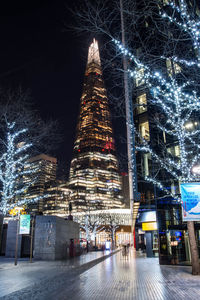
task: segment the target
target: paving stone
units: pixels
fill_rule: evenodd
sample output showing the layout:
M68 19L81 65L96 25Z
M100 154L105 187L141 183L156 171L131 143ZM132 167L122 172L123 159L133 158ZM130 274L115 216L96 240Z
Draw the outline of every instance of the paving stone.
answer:
M175 266L160 266L157 258L147 258L132 251L126 259L120 252L108 258L89 269L85 268L81 269L76 267L69 269L65 268L61 269L61 265L58 265L52 272L53 277L44 279L39 283L27 287L4 297L2 299L8 300L23 299L61 300L65 299L74 300L163 300L178 300L182 299L191 300L195 300L200 299L200 276L191 276L191 267ZM24 269L22 268L19 274Z
M99 300L103 299L114 300L129 300L133 299L140 300L175 300L179 299L195 300L200 299L200 276L191 276L191 267L173 266L160 266L156 258L137 257L135 253L129 255L128 259L125 259L120 253L95 266L91 269L79 275L76 280L70 288L66 288L57 293L57 299L84 300L92 299ZM56 294L52 294L51 300Z

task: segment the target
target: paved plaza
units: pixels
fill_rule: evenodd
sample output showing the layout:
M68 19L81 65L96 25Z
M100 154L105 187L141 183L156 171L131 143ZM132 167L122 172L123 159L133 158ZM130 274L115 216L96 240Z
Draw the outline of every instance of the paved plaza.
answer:
M0 293L4 290L4 296L0 299L34 299L41 300L45 299L94 300L104 299L109 300L134 299L140 300L185 299L200 299L200 276L191 276L191 267L185 266L160 266L157 258L148 258L131 251L127 257L122 256L121 251L112 256L103 258L100 252L95 259L94 254L85 255L82 261L54 262L36 262L27 267L27 263L21 264L21 267L16 267L5 265L1 268L2 264L0 264ZM10 290L10 282L4 278L12 274L12 280L18 275L17 286L15 284L15 291ZM8 289L5 293L6 287L2 289L5 283ZM22 283L24 279L26 282L26 287Z

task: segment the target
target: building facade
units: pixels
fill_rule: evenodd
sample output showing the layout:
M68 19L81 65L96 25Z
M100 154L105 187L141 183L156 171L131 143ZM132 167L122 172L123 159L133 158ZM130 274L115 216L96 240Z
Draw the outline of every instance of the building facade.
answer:
M99 209L117 208L122 207L121 184L118 168L118 164L116 156L115 146L107 96L102 74L101 64L97 40L93 40L93 43L89 46L88 58L85 75L83 89L80 106L80 113L78 121L76 138L74 148L73 157L71 164L69 182L69 186L72 190L71 198L73 203L73 211L79 211Z
M46 215L52 215L66 218L69 214L69 206L71 191L68 187L67 182L59 180L55 180L52 182L46 182L45 185L45 194L48 196L44 198L43 209L43 214Z
M156 160L148 151L141 152L137 152L138 189L141 194L141 202L139 212L140 216L144 215L149 212L156 211L157 215L157 231L150 227L144 230L146 223L138 219L136 227L136 232L141 242L141 236L145 237L147 247L147 235L151 236L152 250L159 251L160 264L174 264L183 263L191 261L188 238L187 226L182 219L182 210L180 201L176 200L180 193L179 187L180 181L169 172L171 169L164 168L160 162L169 160L175 161L177 165L180 163L180 144L176 136L170 135L167 120L170 120L173 114L164 114L160 106L156 106L153 98L157 96L151 88L147 88L145 80L145 69L142 67L137 69L138 75L134 82L133 97L135 126L138 132L137 141L138 145L144 144L149 145L160 158L160 161ZM188 50L191 44L185 41L182 45L180 39L174 49L172 42L166 50L166 42L165 38L167 37L169 42L170 37L176 35L175 29L167 24L165 37L161 31L156 31L149 13L142 16L136 31L141 38L146 39L144 50L139 41L134 40L134 47L137 48L137 55L140 60L144 53L148 58L153 56L159 58L159 63L152 60L149 64L155 71L159 70L163 77L167 79L174 78L180 85L185 83L185 77L181 74L187 74L191 81L192 75L191 69L188 74L185 67L183 63L172 59L173 56L184 56L188 59L186 54L190 53L190 60L196 59L196 53ZM199 113L193 112L183 126L185 132L194 132L199 129ZM161 15L161 8L164 4L164 10L169 16L172 12L172 8L169 1L158 1L153 9L155 16ZM200 14L199 13L198 5L194 6L191 1L185 1L191 16L198 19ZM164 188L163 190L159 189L157 185L147 180L148 177L160 182ZM194 154L195 144L194 142L194 148L186 146L187 151L191 153L191 158ZM199 246L199 229L198 224L195 225L197 241ZM159 241L156 247L153 246L153 240ZM149 225L154 221L150 219L147 223ZM175 196L167 195L166 190ZM141 5L138 1L139 8L141 12ZM181 30L176 28L180 35ZM145 50L149 51L147 56ZM197 175L195 181L199 180ZM182 120L186 116L182 115ZM171 105L166 102L169 107Z
M30 158L28 164L27 163L27 168L32 170L34 175L34 179L30 176L25 177L26 182L27 182L31 181L32 183L28 189L28 194L27 192L26 198L29 200L39 197L38 201L37 201L33 203L27 204L27 210L33 213L43 213L44 207L44 203L46 200L45 196L46 190L45 185L49 182L54 182L56 179L57 159L53 157L43 154L41 154L34 157Z

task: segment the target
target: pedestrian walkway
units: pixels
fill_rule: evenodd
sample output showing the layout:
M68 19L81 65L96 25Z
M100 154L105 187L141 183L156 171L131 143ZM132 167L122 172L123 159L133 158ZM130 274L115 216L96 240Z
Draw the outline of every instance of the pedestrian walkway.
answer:
M18 263L17 266L14 266L14 259L10 258L0 257L0 297L14 293L28 287L37 285L44 281L50 281L54 278L62 276L63 272L65 274L71 274L73 270L75 270L80 273L86 270L110 256L114 254L115 252L106 251L102 252L90 252L74 258L66 260L60 261L34 261L30 264L29 259L18 259Z
M185 266L160 266L157 258L147 258L143 255L136 254L136 252L132 252L126 257L119 253L80 275L75 284L69 288L60 290L56 299L85 300L147 300L195 300L200 299L200 276L191 276L191 267ZM50 300L56 295L52 294ZM68 298L64 296L68 294Z
M91 300L181 300L195 300L200 299L200 276L191 276L191 267L187 266L160 266L157 258L148 258L131 250L128 255L124 256L119 252L88 269L83 269L81 272L76 269L64 269L59 272L57 271L53 273L51 278L44 279L37 283L17 291L2 298L6 300L17 300L21 299L38 300ZM61 268L60 264L57 269ZM25 276L22 272L21 276Z

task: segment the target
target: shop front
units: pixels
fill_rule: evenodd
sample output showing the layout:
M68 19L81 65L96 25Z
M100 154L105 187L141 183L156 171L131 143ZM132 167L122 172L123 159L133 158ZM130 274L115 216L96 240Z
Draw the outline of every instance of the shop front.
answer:
M182 221L182 209L181 204L177 202L177 200L170 198L165 198L157 200L157 209L159 246L159 260L160 264L168 264L191 265L191 257L187 227L187 223ZM195 221L195 229L198 246L200 255L200 223Z
M127 244L131 245L131 226L119 226L119 227L116 232L116 246L118 247L124 245L129 245Z
M157 257L158 255L158 233L157 226L156 211L154 210L148 210L141 212L136 226L136 250L140 250L142 253L146 253L147 258L148 257Z

